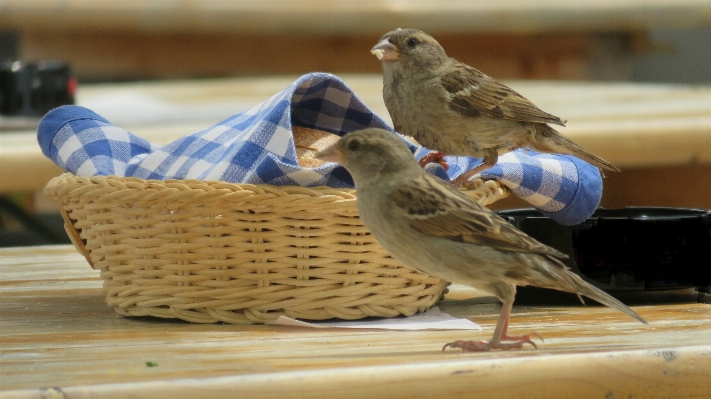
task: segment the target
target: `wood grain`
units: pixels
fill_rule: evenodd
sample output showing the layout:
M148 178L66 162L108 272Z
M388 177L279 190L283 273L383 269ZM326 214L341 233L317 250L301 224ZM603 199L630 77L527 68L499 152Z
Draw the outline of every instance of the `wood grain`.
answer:
M193 32L153 32L92 30L75 28L58 31L43 29L23 29L21 36L22 58L26 60L56 59L70 63L79 80L130 80L221 77L241 75L300 74L316 71L327 71L335 73L377 73L382 67L368 51L390 27L369 35L357 32L350 35L237 34ZM620 80L628 77L631 70L631 57L644 46L646 36L633 32L609 33L572 32L567 34L551 33L521 34L504 33L498 34L466 33L458 34L431 32L451 56L498 78L585 80Z
M612 209L627 206L656 206L677 207L711 209L711 164L703 163L684 166L672 166L642 168L636 167L627 168L621 173L607 176L604 181L604 194L600 206Z
M489 339L498 313L498 305L485 297L462 299L477 294L457 285L440 307L454 315L466 315L483 326L484 331L439 331L317 330L272 326L203 325L147 318L126 318L118 316L104 304L99 276L71 246L0 249L0 388L3 398L39 398L63 391L64 397L107 398L220 397L288 398L307 397L350 398L405 398L421 396L449 398L491 397L512 398L607 398L648 397L700 398L707 395L711 373L711 306L694 303L634 307L651 324L644 327L605 307L516 307L511 322L512 333L536 330L546 338L537 350L483 353L441 352L442 343L457 339ZM156 367L145 366L147 361L158 363Z
M454 57L499 78L576 79L619 80L630 76L631 56L648 46L647 32L652 29L711 27L711 4L706 0L648 1L638 0L575 2L560 0L518 0L506 2L456 0L444 3L421 0L370 0L355 2L340 2L272 0L262 1L172 0L156 2L125 1L119 4L109 1L7 0L0 3L0 29L15 31L21 39L21 56L24 60L55 59L70 62L81 79L128 79L214 77L238 74L299 73L322 70L340 73L375 72L378 66L366 52L382 34L398 27L415 27L433 34Z
M242 1L193 0L148 2L134 0L119 2L108 1L6 0L0 3L0 26L20 28L29 26L57 30L71 29L77 26L102 30L149 31L197 31L216 32L348 34L358 32L381 34L398 26L453 32L527 32L573 30L609 30L708 26L711 22L711 5L705 0L633 0L574 2L562 0L516 0L504 2L455 0L444 3L421 0L364 0L357 2L325 2L317 0L292 1L288 0Z

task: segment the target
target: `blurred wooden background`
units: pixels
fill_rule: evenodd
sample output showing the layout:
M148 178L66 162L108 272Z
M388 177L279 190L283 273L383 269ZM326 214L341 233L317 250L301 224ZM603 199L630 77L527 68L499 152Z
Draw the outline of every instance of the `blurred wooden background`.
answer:
M55 59L70 62L78 76L83 80L179 78L230 76L237 74L276 74L327 71L337 73L379 72L379 67L368 52L382 34L398 27L415 27L433 34L453 57L477 67L490 75L503 78L586 80L621 80L629 76L633 55L649 50L648 31L653 28L666 28L711 26L711 4L706 0L632 0L602 1L524 0L498 1L364 0L356 2L308 0L219 1L215 0L110 1L6 0L0 3L0 30L16 32L19 38L19 56L24 60Z
M317 35L239 34L192 32L142 32L136 31L114 32L66 32L29 31L22 36L23 59L51 58L68 60L79 77L92 80L121 79L154 79L227 76L236 74L257 75L296 73L322 71L354 73L363 72L378 73L381 67L368 51L387 30L369 34L356 32L352 35ZM629 75L632 55L646 42L644 36L635 32L587 33L567 33L563 35L548 33L519 34L505 33L439 33L431 32L452 57L476 67L489 74L504 78L561 79L569 80L608 79L620 80Z

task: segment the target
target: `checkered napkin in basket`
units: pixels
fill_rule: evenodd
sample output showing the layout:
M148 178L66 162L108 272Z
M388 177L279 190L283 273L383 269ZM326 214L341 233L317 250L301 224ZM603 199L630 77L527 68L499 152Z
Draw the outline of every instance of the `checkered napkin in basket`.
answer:
M44 154L65 170L81 176L108 175L131 176L146 179L196 179L258 184L345 187L353 187L352 179L343 167L330 163L312 169L299 167L291 126L298 126L330 132L341 136L351 131L371 127L394 130L361 102L342 80L332 74L312 73L301 77L288 87L252 109L232 116L206 129L179 139L165 146L157 146L111 123L91 110L77 106L64 106L51 111L42 119L38 131L38 140ZM564 224L577 224L592 214L599 202L602 189L601 176L596 168L574 157L542 154L527 150L514 152L501 156L497 165L481 174L483 178L496 179L548 216ZM446 173L439 165L431 165L427 170L447 180L482 163L480 159L464 157L446 157L451 166ZM431 151L425 148L409 144L417 159Z

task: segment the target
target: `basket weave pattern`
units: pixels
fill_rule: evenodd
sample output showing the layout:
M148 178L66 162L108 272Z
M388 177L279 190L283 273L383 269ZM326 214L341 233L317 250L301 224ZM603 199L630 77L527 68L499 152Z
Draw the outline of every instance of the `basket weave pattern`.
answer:
M314 320L334 318L357 319L368 316L391 317L425 311L437 303L447 282L406 268L388 255L362 223L357 212L355 190L320 187L312 188L182 180L157 181L113 176L79 177L66 173L51 180L45 188L45 194L62 202L68 235L93 267L101 271L107 303L121 315L177 318L198 323L224 322L240 324L269 323L281 315ZM479 181L466 193L485 206L507 195L507 191L493 181Z

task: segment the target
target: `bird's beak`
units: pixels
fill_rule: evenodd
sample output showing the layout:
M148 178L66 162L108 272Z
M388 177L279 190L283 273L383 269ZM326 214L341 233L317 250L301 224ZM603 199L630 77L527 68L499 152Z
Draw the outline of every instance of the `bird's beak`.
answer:
M343 159L341 150L334 144L321 151L314 155L315 158L323 161L330 162L342 163Z
M386 39L377 44L371 49L371 53L376 56L379 60L384 61L395 61L399 59L400 53L395 45L391 43Z

